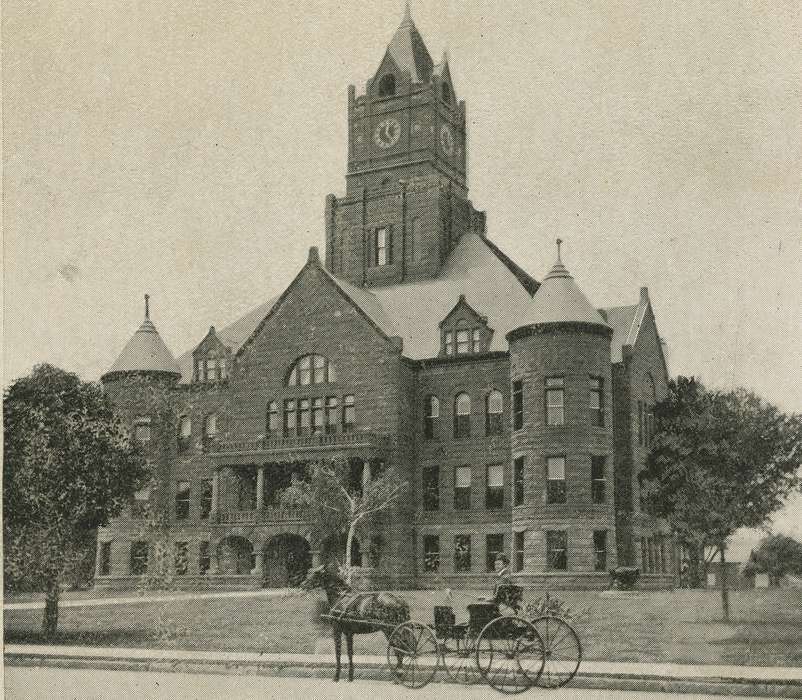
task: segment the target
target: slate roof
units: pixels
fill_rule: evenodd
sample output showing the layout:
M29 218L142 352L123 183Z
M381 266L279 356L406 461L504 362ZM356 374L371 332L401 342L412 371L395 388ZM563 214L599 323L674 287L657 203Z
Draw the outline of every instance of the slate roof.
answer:
M147 315L142 324L125 346L116 360L106 374L110 374L118 372L161 372L175 374L182 373L173 356Z
M420 34L417 29L412 19L408 4L404 17L390 42L387 51L400 69L410 72L412 81L419 83L427 82L431 79L433 68L433 61Z

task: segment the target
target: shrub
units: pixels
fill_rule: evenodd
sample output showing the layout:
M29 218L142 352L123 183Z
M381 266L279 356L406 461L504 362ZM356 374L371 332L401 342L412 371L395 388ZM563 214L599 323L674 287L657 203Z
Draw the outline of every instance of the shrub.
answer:
M614 569L610 570L610 579L611 577L610 587L615 590L633 590L640 576L640 569L636 567L627 567L621 566Z

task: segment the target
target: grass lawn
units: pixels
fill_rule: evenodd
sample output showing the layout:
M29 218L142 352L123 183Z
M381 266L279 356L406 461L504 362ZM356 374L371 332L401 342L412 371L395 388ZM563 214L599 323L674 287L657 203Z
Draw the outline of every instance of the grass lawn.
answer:
M722 624L720 594L715 591L638 592L610 598L595 592L563 592L555 594L575 610L589 608L588 615L576 625L584 648L584 657L589 660L797 666L802 666L802 589L770 589L731 593L731 623ZM324 600L321 592L279 598L205 599L65 609L60 610L57 644L262 652L313 652L316 638L330 634L314 621L318 601ZM41 610L11 610L5 612L5 638L8 643L40 643ZM433 605L444 603L442 591L401 591L416 619L431 622ZM355 653L385 653L384 637L378 634L356 637ZM459 619L470 598L455 590L452 604Z

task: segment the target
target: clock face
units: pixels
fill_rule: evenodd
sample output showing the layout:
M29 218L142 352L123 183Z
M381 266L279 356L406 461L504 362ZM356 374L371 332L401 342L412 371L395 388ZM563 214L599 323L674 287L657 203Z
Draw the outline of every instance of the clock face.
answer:
M441 127L440 134L440 142L442 150L448 155L452 155L454 148L454 137L450 128L446 123Z
M374 140L377 146L381 148L386 149L391 147L398 143L401 135L401 125L395 118L386 118L379 123L374 132Z

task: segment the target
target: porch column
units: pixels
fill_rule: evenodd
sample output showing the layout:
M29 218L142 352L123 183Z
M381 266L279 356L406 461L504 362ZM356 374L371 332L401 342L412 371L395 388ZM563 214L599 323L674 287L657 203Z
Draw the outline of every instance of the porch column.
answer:
M253 575L262 575L264 568L264 554L262 549L258 549L255 553L255 566L251 573Z
M211 513L215 515L219 512L220 488L220 477L221 467L215 467L213 475L212 488L212 494Z
M208 572L209 574L214 575L219 574L220 567L219 562L219 541L210 541L210 564Z
M264 507L264 476L265 468L263 465L258 468L257 474L256 495L256 509L261 511Z
M96 543L96 550L95 573L95 578L101 577L101 569L102 547L103 543L98 540Z
M363 461L362 482L363 487L370 481L371 477L371 470L370 463L367 459Z

